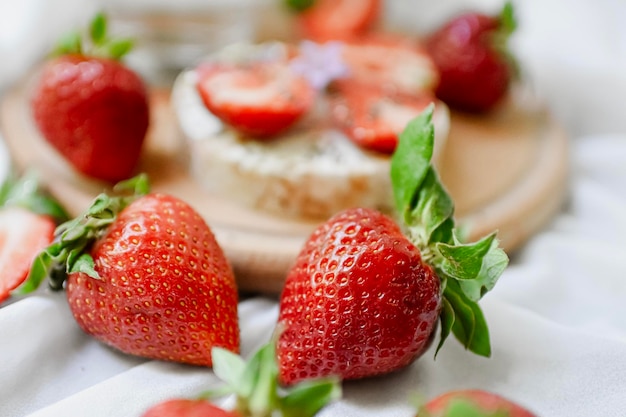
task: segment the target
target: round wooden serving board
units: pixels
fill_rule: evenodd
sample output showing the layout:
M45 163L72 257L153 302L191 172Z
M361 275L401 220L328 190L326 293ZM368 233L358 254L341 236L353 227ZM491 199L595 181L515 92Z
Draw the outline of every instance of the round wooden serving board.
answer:
M509 253L519 247L525 240L542 227L560 207L566 193L568 152L565 132L543 107L527 93L517 95L492 114L478 117L452 113L451 132L437 166L442 180L455 201L457 221L469 225L472 238L477 238L497 228L502 245ZM139 170L149 174L153 191L167 192L182 198L193 206L205 217L235 269L240 290L278 294L282 286L286 272L306 239L318 222L283 219L253 211L207 193L189 176L185 141L181 134L170 106L167 92L155 91L152 95L152 123ZM108 189L107 185L89 180L75 173L41 137L33 124L28 107L28 88L25 84L16 87L5 96L1 110L1 124L6 142L17 170L35 169L50 192L74 215L83 211L97 194Z

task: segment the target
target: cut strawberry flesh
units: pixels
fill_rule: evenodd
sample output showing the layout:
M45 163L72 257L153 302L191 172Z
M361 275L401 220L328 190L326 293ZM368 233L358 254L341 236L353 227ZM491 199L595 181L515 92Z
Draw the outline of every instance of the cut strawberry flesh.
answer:
M0 211L0 303L8 298L12 290L16 288L26 279L32 263L38 253L51 243L55 226L54 222L50 218L32 213L24 209L16 208L5 208Z
M311 107L315 92L306 79L296 74L284 63L257 63L244 66L227 66L217 65L198 69L199 78L198 89L206 107L224 122L245 134L255 137L268 137L276 135L289 128Z
M351 38L365 32L375 24L381 12L382 0L317 0L312 7L299 15L298 22L303 36L317 41L338 40L343 40Z
M405 40L399 39L394 40L383 39L379 40L369 40L362 42L346 44L343 53L343 57L350 70L350 78L356 82L381 86L410 94L419 93L423 90L433 90L438 81L438 74L431 57L416 44L409 43Z
M361 147L384 153L392 153L396 148L398 141L398 137L408 122L421 113L434 99L430 96L425 94L421 95L387 94L381 88L367 87L344 84L332 103L332 117L337 126L345 132L348 137Z

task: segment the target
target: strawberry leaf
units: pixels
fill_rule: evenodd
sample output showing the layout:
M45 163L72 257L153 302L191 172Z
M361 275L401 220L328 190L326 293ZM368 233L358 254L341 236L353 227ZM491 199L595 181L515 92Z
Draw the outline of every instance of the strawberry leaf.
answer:
M316 415L328 402L336 400L341 397L341 387L337 378L328 378L311 382L306 381L296 386L283 397L280 402L280 407L283 417L311 417Z
M485 411L471 401L459 398L450 402L441 416L446 417L509 417L509 413L503 410L491 411Z
M451 236L452 225L449 223L454 211L454 206L452 200L443 188L437 177L437 174L431 166L427 172L426 176L417 194L417 203L409 218L411 233L417 237L424 245L430 244L435 236L435 241L449 240Z
M213 370L217 377L233 387L238 388L241 386L241 380L245 370L246 365L243 359L238 355L226 349L218 347L213 347L211 351L213 366Z
M444 274L458 280L473 280L477 278L482 268L484 257L492 246L496 234L494 233L474 243L464 244L453 244L437 243L436 248L442 258L439 267Z
M443 345L445 341L450 334L454 323L455 315L454 310L450 302L444 297L442 301L442 308L439 319L440 319L440 340L436 349L435 354L435 358Z
M456 229L454 219L454 203L439 179L437 173L431 162L434 145L434 127L432 122L433 104L426 109L409 123L400 136L398 145L391 159L391 179L397 212L405 224L409 237L421 252L423 261L433 266L442 283L443 293L443 304L440 316L441 330L440 339L435 356L451 332L469 350L480 355L489 356L491 351L488 328L482 312L477 303L484 294L493 288L508 263L508 256L499 248L495 232L475 242L466 243L462 237L468 231Z
M77 31L71 31L61 36L51 54L53 56L58 56L70 54L83 54L83 45L81 33Z
M464 280L459 282L460 287L465 295L471 300L476 301L483 297L485 293L493 289L497 281L508 265L508 258L506 254L502 249L498 247L498 242L494 239L488 251L484 256L481 268L476 278L472 280Z
M132 50L134 46L134 43L131 39L125 38L121 39L115 39L110 41L106 46L103 53L113 59L119 60Z
M297 12L301 12L311 7L315 4L315 0L283 0L285 1L285 5L292 11Z
M463 345L467 349L481 356L489 357L491 353L488 328L481 309L478 304L466 297L460 289L457 281L453 280L449 280L444 291L444 297L451 306L454 313L454 319L452 327L452 331L455 336Z
M89 27L91 40L95 45L99 45L103 44L106 40L107 36L107 19L103 13L97 13L92 20Z
M24 176L18 177L12 173L5 180L0 187L0 206L8 206L13 205L22 207L37 214L50 216L57 224L66 221L69 216L61 204L41 187L38 179L34 172L27 172Z
M411 212L415 205L415 199L422 184L428 174L434 146L434 128L432 122L432 117L434 106L430 106L409 123L400 135L398 145L391 159L391 178L396 209L408 225L414 224L415 220L411 216Z

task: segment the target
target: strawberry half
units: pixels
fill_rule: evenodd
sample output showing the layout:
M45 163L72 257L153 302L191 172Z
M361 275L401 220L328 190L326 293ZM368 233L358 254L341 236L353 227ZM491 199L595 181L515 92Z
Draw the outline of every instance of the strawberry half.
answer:
M299 120L302 115L311 107L316 92L305 78L291 70L285 61L269 62L262 61L242 65L210 64L202 66L197 70L199 78L197 88L202 99L207 108L224 122L243 134L258 138L269 138L286 130Z
M427 106L433 102L434 98L426 93L420 94L406 94L386 92L383 88L344 81L336 83L336 90L331 103L331 117L335 124L354 142L364 148L378 152L390 154L396 149L399 134L403 131L408 122L420 114Z
M103 194L96 198L92 206L81 216L58 227L54 243L38 256L25 287L27 291L37 287L50 271L67 270L67 276L57 273L49 276L52 289L61 289L64 283L70 309L76 321L84 331L104 343L132 355L199 365L211 365L211 347L218 346L234 351L239 350L239 333L237 313L238 294L232 269L207 224L191 206L172 196L164 194L147 194L147 180L142 176L122 185L136 189L140 195L113 197Z
M507 41L516 27L511 3L507 2L499 16L492 16L473 12L461 14L446 23L427 38L426 45L440 74L440 82L436 91L437 96L452 108L464 111L477 113L489 111L497 105L507 93L516 71L515 63L507 47Z
M533 413L503 396L488 391L473 389L467 389L447 392L427 402L420 410L417 417L446 417L465 416L488 417L506 416L507 417L537 417Z
M302 37L317 41L340 40L351 39L367 32L378 22L382 9L382 0L314 0L298 13L296 20ZM287 3L297 3L291 1Z
M92 50L86 50L80 37L76 35L56 51L56 56L44 64L32 93L31 107L35 122L43 136L77 171L90 177L110 182L114 182L131 177L137 165L149 123L149 108L146 88L141 78L118 60L130 49L130 41L109 39L106 33L106 21L103 15L99 15L92 21L91 32Z
M0 189L0 303L8 298L14 289L18 288L26 279L34 259L46 247L52 242L54 230L57 223L66 220L67 216L63 208L52 198L38 186L37 179L29 174L20 178L8 177Z
M388 373L405 367L423 354L428 347L439 319L441 332L437 352L451 332L470 351L488 357L491 351L487 326L478 302L494 285L509 261L492 234L476 242L465 243L453 224L454 204L441 184L430 162L434 143L431 105L408 124L391 159L391 176L395 202L401 226L389 217L371 209L348 209L320 225L305 244L287 275L279 305L277 354L281 381L291 384L314 377L333 375L346 379L360 378Z
M409 94L420 94L433 91L438 82L438 72L432 59L423 46L413 39L389 35L370 35L343 44L342 58L349 69L349 77L351 81L370 86L375 86L388 91Z
M55 224L50 217L39 215L22 208L14 207L0 208L0 303L8 298L11 291L19 286L26 279L32 263L40 251L49 245L52 241Z

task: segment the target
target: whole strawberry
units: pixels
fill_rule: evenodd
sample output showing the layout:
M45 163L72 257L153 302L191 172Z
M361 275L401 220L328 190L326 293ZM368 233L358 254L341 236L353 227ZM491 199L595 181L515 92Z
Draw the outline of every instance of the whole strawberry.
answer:
M87 49L79 34L70 35L57 50L52 58L45 63L32 92L31 108L37 126L45 139L79 172L93 178L113 183L131 177L135 171L149 124L149 108L146 89L142 80L137 74L119 61L132 45L126 40L109 39L106 32L106 21L103 15L97 15L91 25L91 49Z
M212 348L213 368L216 375L226 384L213 391L207 391L195 398L171 398L149 407L141 416L144 417L312 417L329 402L341 397L341 386L338 378L323 378L285 389L278 384L278 372L275 359L275 342L271 341L258 349L247 362L237 355L221 348ZM210 402L216 395L235 394L236 404L233 410L227 410Z
M530 411L508 399L492 392L475 389L467 389L447 392L428 401L418 412L417 417L536 417Z
M481 355L490 356L490 346L487 326L477 301L493 286L508 262L506 254L499 248L494 233L474 243L463 243L454 226L452 201L439 182L434 168L430 165L434 136L431 105L418 117L411 121L401 135L397 150L392 157L391 172L395 201L402 227L389 217L371 209L353 208L338 214L319 227L305 244L287 276L279 306L277 353L281 380L286 384L327 375L336 375L344 379L360 378L387 373L405 367L419 357L429 347L437 321L441 320L441 335L437 351L451 331L467 349Z
M138 177L129 184L141 192L141 196L117 197L99 196L85 214L58 227L56 241L38 256L27 284L35 288L48 271L57 269L50 277L52 287L59 289L67 278L65 289L72 314L82 329L102 342L132 355L199 365L211 365L211 347L218 346L234 351L239 350L239 333L237 313L238 297L233 272L207 224L194 209L181 200L167 194L147 194L146 178ZM58 270L63 265L67 276Z
M488 111L495 107L507 93L515 73L515 64L507 48L507 40L516 27L511 3L507 3L499 16L492 16L474 12L466 13L454 18L426 38L426 46L440 74L440 81L436 91L437 96L452 108L463 111L480 113Z

